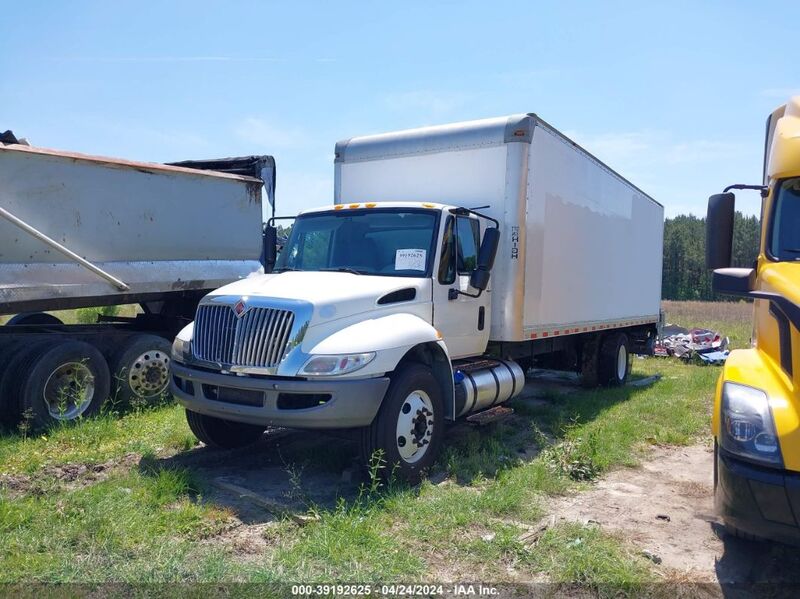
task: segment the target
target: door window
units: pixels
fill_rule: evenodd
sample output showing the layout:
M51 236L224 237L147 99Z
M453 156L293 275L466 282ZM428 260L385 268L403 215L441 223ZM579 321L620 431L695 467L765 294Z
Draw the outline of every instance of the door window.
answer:
M477 220L472 218L459 216L457 219L457 229L458 251L457 266L458 274L470 275L477 265L477 256L479 244L479 224Z

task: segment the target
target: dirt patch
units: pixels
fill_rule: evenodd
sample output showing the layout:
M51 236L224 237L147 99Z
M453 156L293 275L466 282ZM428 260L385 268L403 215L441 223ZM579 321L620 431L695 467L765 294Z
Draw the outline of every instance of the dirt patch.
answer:
M0 488L11 498L27 494L41 494L54 490L72 490L90 485L106 479L113 473L128 470L139 462L141 458L140 454L130 453L121 457L98 464L73 463L58 465L47 465L42 467L33 475L0 473Z
M713 451L709 440L689 447L657 447L639 467L622 469L611 473L584 492L551 500L545 525L568 521L598 526L626 539L657 564L656 568L668 580L684 582L709 582L725 584L778 583L800 583L800 558L795 550L778 544L749 542L731 537L725 533L713 510Z

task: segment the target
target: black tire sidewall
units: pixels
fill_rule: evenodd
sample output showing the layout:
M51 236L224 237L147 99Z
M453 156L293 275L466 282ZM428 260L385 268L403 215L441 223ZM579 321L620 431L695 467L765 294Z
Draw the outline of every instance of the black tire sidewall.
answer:
M128 380L129 370L133 361L149 349L163 353L171 360L171 344L165 339L157 335L143 333L134 335L125 340L122 345L109 362L112 379L112 386L114 390L114 402L126 406L136 402L151 403L169 390L168 382L167 386L162 392L148 396L140 396L133 391Z
M50 414L44 398L44 389L50 375L62 364L69 361L82 362L90 371L94 379L94 392L87 406L76 419L89 417L98 413L103 403L108 397L110 389L110 374L106 360L98 349L87 343L79 341L67 340L49 348L40 350L32 361L28 374L21 377L20 396L20 414L24 417L27 411L30 415L31 424L36 428L45 427L62 421L53 418Z
M248 446L253 444L260 439L266 429L265 427L221 419L191 411L185 410L187 422L192 433L207 446L216 449L234 449Z
M394 375L374 424L374 449L382 449L384 453L385 466L382 473L386 478L395 474L413 483L418 482L423 474L435 463L444 436L444 407L439 386L434 376L426 366L419 364L410 364ZM407 462L401 457L397 448L396 436L397 422L400 411L409 394L416 390L425 391L432 403L434 415L434 425L429 446L424 456L414 463Z

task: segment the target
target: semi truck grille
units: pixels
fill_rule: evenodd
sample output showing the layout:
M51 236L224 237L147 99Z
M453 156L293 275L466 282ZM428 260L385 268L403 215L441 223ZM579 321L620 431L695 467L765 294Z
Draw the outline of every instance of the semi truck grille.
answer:
M279 365L285 354L294 320L293 311L259 307L251 307L242 315L237 317L231 305L202 305L198 309L195 321L194 334L192 348L195 359L237 366L260 367L275 367Z

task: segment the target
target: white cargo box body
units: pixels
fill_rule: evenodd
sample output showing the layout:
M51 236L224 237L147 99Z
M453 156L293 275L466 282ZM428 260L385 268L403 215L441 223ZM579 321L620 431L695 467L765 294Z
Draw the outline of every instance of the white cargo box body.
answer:
M134 162L23 146L0 144L0 208L127 285L120 289L6 218L0 218L0 313L68 307L158 298L165 293L214 289L258 270L262 219L262 180L255 177L175 166Z
M664 207L532 113L356 138L341 142L336 146L335 195L336 203L394 201L436 202L471 208L489 206L481 211L500 221L502 238L491 280L491 341L521 341L657 322L660 308Z

